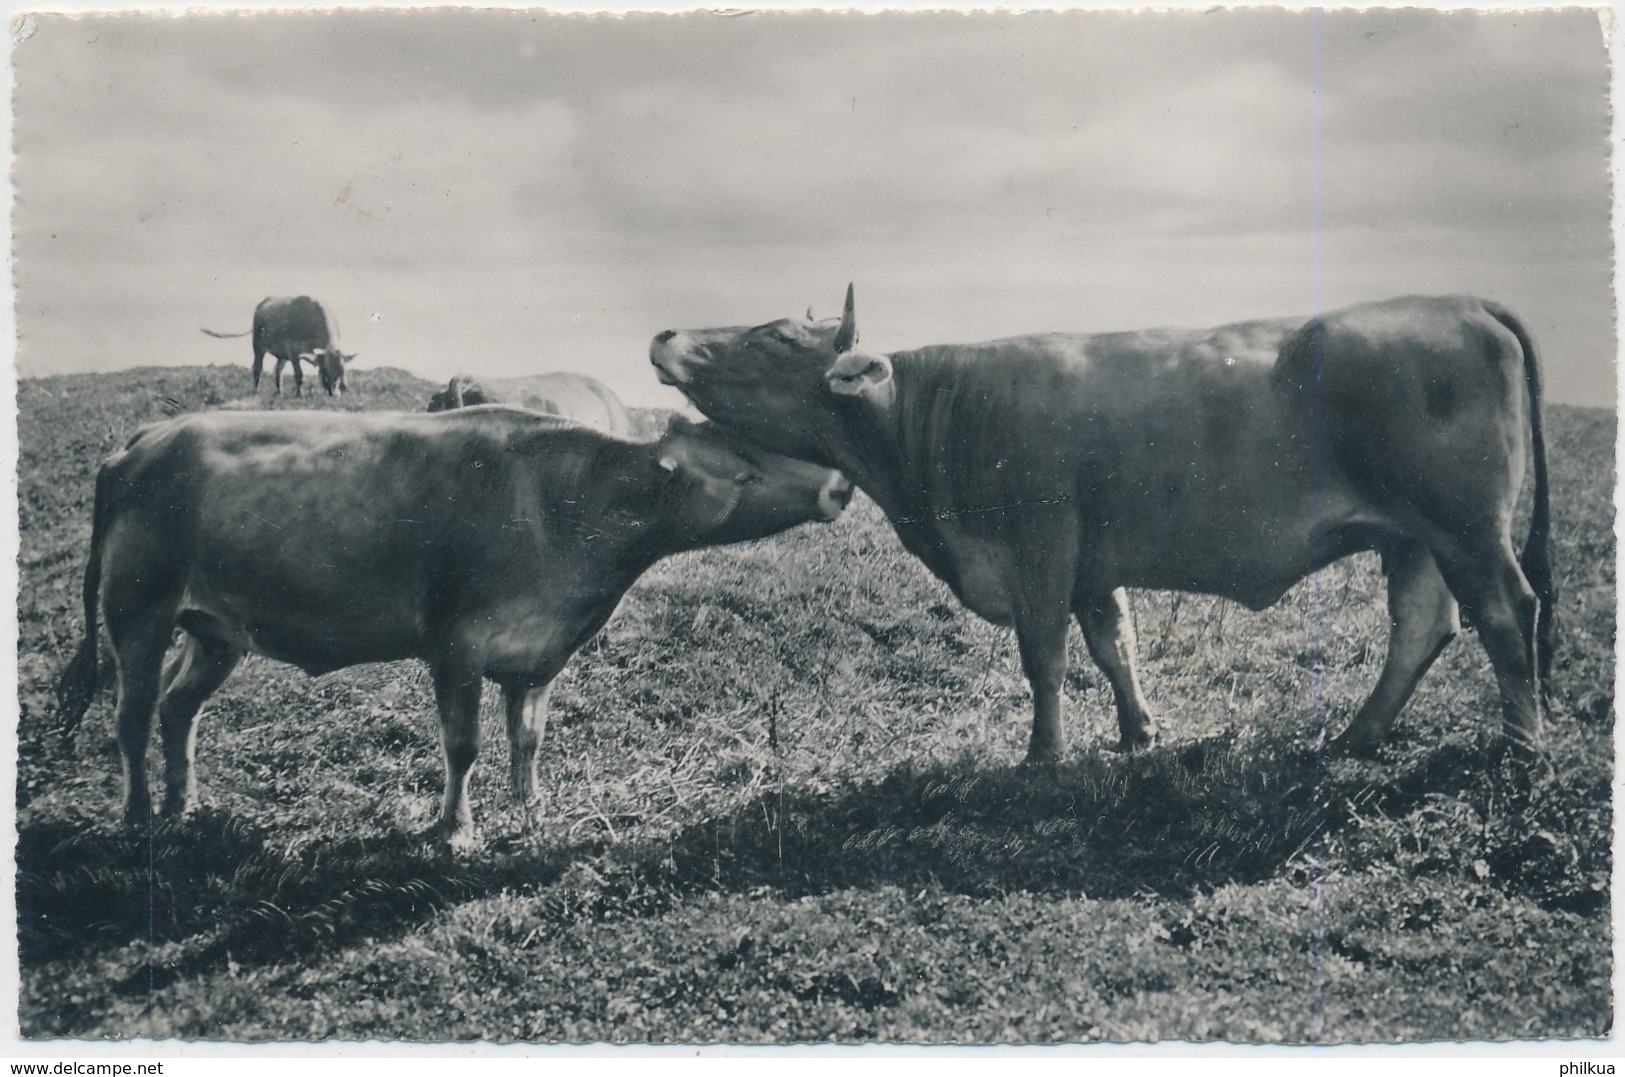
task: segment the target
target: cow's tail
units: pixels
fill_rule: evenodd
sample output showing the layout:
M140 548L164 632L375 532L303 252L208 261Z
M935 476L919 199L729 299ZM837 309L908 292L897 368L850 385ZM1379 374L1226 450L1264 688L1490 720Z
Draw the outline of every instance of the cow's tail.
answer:
M1549 689L1549 677L1556 644L1558 592L1553 575L1550 550L1550 506L1546 451L1543 431L1542 378L1539 357L1532 339L1516 316L1496 304L1486 304L1487 311L1514 335L1523 353L1523 365L1529 405L1534 489L1528 536L1520 560L1520 567L1539 601L1535 643L1537 669L1543 690Z
M231 333L226 333L212 330L205 327L200 327L201 331L205 334L215 338L224 339L230 339L248 336L253 330Z
M110 474L105 466L98 475L92 527L91 547L82 587L84 632L79 648L60 676L56 688L59 721L58 732L65 741L72 738L100 685L98 662L98 616L101 578L102 545L104 541Z

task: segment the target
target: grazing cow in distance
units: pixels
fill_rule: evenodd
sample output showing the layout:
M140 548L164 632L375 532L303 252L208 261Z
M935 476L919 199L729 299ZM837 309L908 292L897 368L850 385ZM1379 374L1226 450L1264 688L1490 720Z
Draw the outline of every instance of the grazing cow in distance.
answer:
M225 340L251 334L254 354L252 369L253 383L256 393L261 378L264 356L268 353L276 358L274 373L274 393L280 396L282 371L285 364L292 362L296 396L302 393L303 374L301 362L309 362L317 371L324 390L330 395L342 395L345 387L345 365L357 356L340 351L333 343L337 333L331 328L328 314L318 302L307 296L289 298L270 297L261 301L255 309L251 330L247 333L223 333L204 328L205 334Z
M1112 684L1123 751L1152 743L1156 727L1140 688L1126 587L1202 592L1263 610L1309 573L1356 551L1377 550L1387 576L1391 629L1385 665L1370 697L1331 746L1337 752L1363 751L1382 739L1434 659L1459 630L1458 604L1469 607L1498 682L1509 741L1530 750L1540 743L1540 681L1550 669L1556 596L1549 556L1549 501L1538 356L1524 326L1502 306L1474 298L1405 298L1351 307L1312 318L1253 321L1211 330L1029 336L884 354L860 350L850 287L841 319L659 333L650 350L660 380L681 390L700 411L770 450L842 470L882 507L903 542L977 614L1013 628L1035 703L1029 762L1053 761L1064 751L1060 702L1069 618L1077 618L1092 657ZM1530 456L1533 463L1533 511L1521 560L1514 552L1511 522Z
M852 485L833 471L754 450L720 428L675 418L658 442L634 443L558 418L510 408L482 407L441 414L210 411L145 426L98 474L90 554L82 591L86 634L57 687L65 733L76 727L96 689L98 610L117 657L116 728L124 768L124 819L143 826L151 812L145 758L155 711L163 734L166 814L184 814L197 803L193 756L198 710L248 652L264 655L317 674L361 663L420 658L430 666L441 722L447 782L435 837L457 847L474 841L467 781L477 753L481 679L500 685L506 713L513 789L528 811L537 795L536 761L551 683L578 648L601 629L631 585L656 561L674 552L764 537L805 522L835 520L851 495ZM165 654L178 627L181 649L165 663Z
M632 421L622 401L606 384L591 376L570 372L554 372L478 382L466 375L453 376L446 388L431 397L426 410L437 412L468 406L501 403L560 416L596 426L614 435L628 437L633 435Z

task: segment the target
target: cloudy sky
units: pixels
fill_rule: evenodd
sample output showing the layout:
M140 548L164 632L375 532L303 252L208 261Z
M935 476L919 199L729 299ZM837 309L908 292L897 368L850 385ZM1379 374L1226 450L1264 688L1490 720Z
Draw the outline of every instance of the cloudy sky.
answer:
M647 370L647 340L662 328L757 322L806 310L832 314L853 280L866 343L885 349L1043 330L1109 330L1292 314L1409 292L1472 292L1508 302L1542 344L1553 399L1601 405L1615 399L1606 51L1597 17L1586 12L1194 11L1163 13L593 16L451 11L35 17L15 50L15 262L22 376L171 363L248 362L248 342L208 339L197 329L245 330L261 296L310 293L336 314L359 381L369 365L399 366L429 377L568 369L596 371L636 404L677 404Z

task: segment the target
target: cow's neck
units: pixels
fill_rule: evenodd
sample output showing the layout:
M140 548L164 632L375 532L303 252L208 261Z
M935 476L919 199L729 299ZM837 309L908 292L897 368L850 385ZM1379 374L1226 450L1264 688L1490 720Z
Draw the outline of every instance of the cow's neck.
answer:
M937 392L948 371L937 369L943 364L906 353L892 356L895 392L888 408L869 401L855 402L839 415L840 428L830 446L829 457L834 464L881 507L906 546L938 576L956 587L958 574L949 542L959 507L944 489L931 448L952 425L952 395Z
M701 545L680 527L676 509L670 500L668 476L650 462L636 466L637 480L606 484L614 488L604 494L604 511L613 529L627 533L620 559L621 564L640 574L664 557Z
M633 579L663 557L686 547L663 488L666 475L655 466L650 446L625 446L626 451L615 453L601 473L594 468L584 481L567 484L572 488L567 497L559 495L554 517L569 531L572 544L589 549L599 570L613 566L616 574Z

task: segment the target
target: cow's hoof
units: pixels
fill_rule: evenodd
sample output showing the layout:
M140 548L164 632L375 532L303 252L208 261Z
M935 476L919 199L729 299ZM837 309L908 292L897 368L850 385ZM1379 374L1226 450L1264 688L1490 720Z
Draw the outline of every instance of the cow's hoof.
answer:
M1501 742L1505 751L1511 754L1532 757L1542 756L1544 752L1541 735L1537 732L1529 732L1521 728L1510 725L1504 728Z
M1495 753L1500 763L1534 784L1555 780L1556 772L1550 756L1537 740L1533 741L1509 733L1499 741Z
M1377 736L1356 734L1352 727L1325 744L1323 750L1324 756L1330 759L1344 759L1369 758L1375 755L1380 740Z
M540 827L544 818L544 800L539 794L516 794L515 798L519 806L522 827L527 830L534 830Z
M1121 734L1119 740L1110 747L1111 751L1121 754L1127 754L1155 747L1160 741L1160 732L1153 727L1147 730Z
M125 796L119 815L119 821L126 830L139 830L144 834L153 828L153 798L149 796Z
M198 800L194 797L166 797L160 810L160 815L166 819L185 819L195 814L198 809Z
M1020 774L1032 776L1053 775L1062 760L1059 752L1038 752L1030 751L1017 768Z
M445 824L437 824L421 835L421 840L434 849L455 854L466 854L476 850L481 846L477 833L472 826L449 826Z

